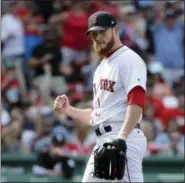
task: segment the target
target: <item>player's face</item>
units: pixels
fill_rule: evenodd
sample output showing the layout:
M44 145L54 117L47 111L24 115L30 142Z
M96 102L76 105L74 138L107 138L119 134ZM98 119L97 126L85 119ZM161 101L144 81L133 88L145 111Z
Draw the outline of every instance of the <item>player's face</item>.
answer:
M170 16L166 18L166 23L169 28L174 28L176 21L175 17L171 16Z
M93 41L93 45L95 52L99 54L101 56L106 56L109 52L113 46L115 41L114 40L113 29L107 29L109 30L101 31L95 31L91 32L92 39Z

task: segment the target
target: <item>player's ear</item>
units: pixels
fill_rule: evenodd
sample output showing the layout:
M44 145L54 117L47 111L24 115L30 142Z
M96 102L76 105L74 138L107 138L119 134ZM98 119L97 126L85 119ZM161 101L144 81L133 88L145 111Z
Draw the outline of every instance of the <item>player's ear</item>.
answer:
M117 24L114 28L116 34L119 34L119 26Z

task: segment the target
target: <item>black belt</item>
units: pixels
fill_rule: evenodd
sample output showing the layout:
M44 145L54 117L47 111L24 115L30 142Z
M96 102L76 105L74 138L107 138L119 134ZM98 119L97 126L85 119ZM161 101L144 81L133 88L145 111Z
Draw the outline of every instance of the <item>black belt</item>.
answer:
M112 127L110 125L108 126L103 126L103 130L106 132L108 132L112 131ZM97 136L100 136L104 133L100 132L102 131L99 126L95 131L95 132ZM140 129L140 125L138 122L136 126L135 128L136 128Z

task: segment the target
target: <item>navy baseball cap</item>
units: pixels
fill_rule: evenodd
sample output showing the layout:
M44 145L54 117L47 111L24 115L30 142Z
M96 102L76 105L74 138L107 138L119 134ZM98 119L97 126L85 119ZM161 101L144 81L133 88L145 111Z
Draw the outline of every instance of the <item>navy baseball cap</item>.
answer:
M95 13L90 16L88 20L88 31L86 33L87 36L91 31L93 31L106 30L113 27L117 25L117 21L115 17L110 13L105 11L99 11Z
M173 17L177 14L176 13L173 9L167 9L165 13L165 18L168 17Z

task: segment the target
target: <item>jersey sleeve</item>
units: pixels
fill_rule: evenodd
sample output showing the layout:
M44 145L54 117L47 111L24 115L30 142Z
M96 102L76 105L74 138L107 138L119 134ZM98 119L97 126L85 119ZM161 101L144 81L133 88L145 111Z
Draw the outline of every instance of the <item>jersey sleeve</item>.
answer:
M6 41L8 37L11 33L10 31L11 29L10 30L9 25L7 21L7 17L2 17L1 26L2 24L1 28L2 26L1 31L1 41L4 42Z
M147 71L146 66L144 62L139 56L134 53L130 53L127 58L128 59L124 59L123 62L120 72L121 72L121 77L122 85L124 86L127 96L129 93L134 87L139 86L143 88L146 92L146 85L147 75Z

